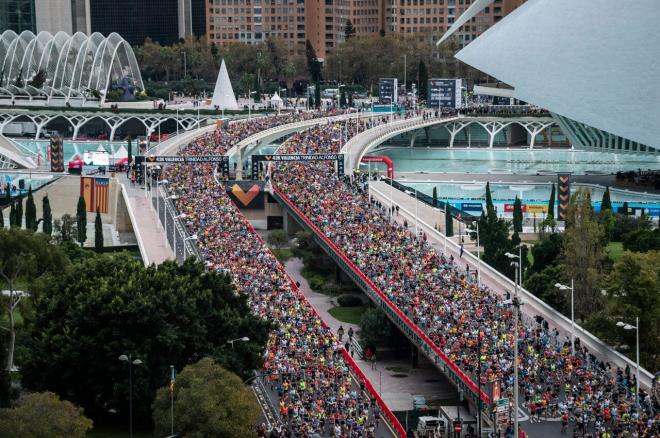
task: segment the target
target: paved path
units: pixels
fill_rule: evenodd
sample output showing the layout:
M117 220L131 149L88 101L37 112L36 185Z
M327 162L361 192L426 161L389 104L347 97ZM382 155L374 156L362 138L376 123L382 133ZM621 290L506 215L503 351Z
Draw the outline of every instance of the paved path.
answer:
M436 368L420 355L420 366L413 369L410 360L400 360L388 359L380 361L376 364L376 369L372 369L371 364L355 355L354 360L376 388L387 405L393 411L413 410L413 395L422 395L428 400L444 400L456 398L456 392L451 384ZM336 335L340 324L344 327L346 334L351 326L356 333L360 328L356 325L341 322L333 317L328 311L334 306L330 297L313 291L306 280L302 275L303 264L300 258L294 258L286 261L285 268L294 280L300 283L300 290ZM395 375L406 375L406 377L395 377Z
M163 228L158 219L151 205L149 198L145 197L145 192L143 186L136 185L132 185L124 173L119 173L117 176L124 192L128 210L133 228L144 264L147 266L153 263L159 264L166 260L174 259L174 254L167 241Z

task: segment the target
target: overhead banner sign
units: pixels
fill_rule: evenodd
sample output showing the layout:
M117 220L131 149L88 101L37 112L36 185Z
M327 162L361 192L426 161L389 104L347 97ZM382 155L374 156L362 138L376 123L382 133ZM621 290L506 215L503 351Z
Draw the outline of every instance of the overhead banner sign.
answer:
M568 208L570 200L570 173L558 173L558 220L566 221L566 215Z
M165 164L180 163L193 165L195 164L214 163L218 163L218 171L223 175L224 179L229 177L229 156L222 155L178 156L164 156L148 155L146 156L135 156L137 165L144 163L149 164ZM142 166L139 166L139 172L143 173Z
M457 108L461 107L462 79L428 79L427 98L427 106L430 108Z
M58 138L50 139L50 154L51 168L51 172L64 172L64 151L62 139Z
M227 181L225 184L225 188L227 193L236 206L240 209L263 209L264 205L264 183L261 181L251 181L242 180L238 181Z
M379 78L379 102L382 104L392 104L398 102L398 78Z
M301 162L324 161L335 161L336 163L338 175L340 177L344 175L344 154L273 154L269 155L252 155L252 180L259 180L260 163L265 162Z

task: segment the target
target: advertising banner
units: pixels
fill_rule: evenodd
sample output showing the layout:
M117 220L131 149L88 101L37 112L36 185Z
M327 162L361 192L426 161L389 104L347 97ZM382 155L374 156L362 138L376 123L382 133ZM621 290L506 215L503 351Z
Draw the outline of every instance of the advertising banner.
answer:
M379 103L384 104L393 104L398 102L398 78L379 78Z
M235 204L240 209L260 209L264 208L264 182L259 181L242 180L238 181L227 181L225 184L225 188L227 193Z
M459 108L461 105L461 89L462 79L428 79L427 106L430 108Z
M344 174L344 154L273 154L269 155L252 155L252 180L259 180L259 174L262 169L260 167L260 163L265 162L301 162L324 161L335 161L338 175L341 178Z
M50 154L51 168L51 172L64 172L65 169L64 164L64 152L63 143L61 138L52 138L50 141Z
M558 220L566 221L566 215L568 208L570 200L570 173L558 173L558 197L557 201L558 209Z
M548 205L546 204L527 204L523 207L526 207L526 211L530 213L547 213L548 209Z
M472 211L481 212L483 208L481 203L461 203L460 205L460 209L466 211Z

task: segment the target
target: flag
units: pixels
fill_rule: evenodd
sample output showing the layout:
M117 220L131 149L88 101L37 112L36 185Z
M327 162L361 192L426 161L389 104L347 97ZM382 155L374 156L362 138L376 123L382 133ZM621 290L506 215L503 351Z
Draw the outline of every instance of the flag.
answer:
M101 213L108 213L109 193L109 178L95 178L95 202L94 206L90 211L94 212L97 210Z
M170 367L171 373L170 378L168 384L168 389L170 393L174 392L175 381L176 379L176 374L175 370L173 366Z
M84 198L87 207L87 211L90 212L96 211L94 209L94 201L95 189L94 191L95 182L93 177L81 177L80 182L80 196Z

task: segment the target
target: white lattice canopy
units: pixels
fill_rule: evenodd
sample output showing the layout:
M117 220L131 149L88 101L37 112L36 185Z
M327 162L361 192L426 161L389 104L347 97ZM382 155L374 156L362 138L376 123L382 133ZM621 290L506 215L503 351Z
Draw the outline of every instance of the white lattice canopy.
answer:
M89 36L79 32L73 35L60 32L54 35L41 31L38 35L26 30L19 35L10 30L0 33L0 96L11 97L30 97L63 98L67 100L73 98L91 98L99 92L102 97L111 85L127 79L134 87L145 89L132 47L115 32L106 37L97 32ZM33 81L38 75L45 80Z

